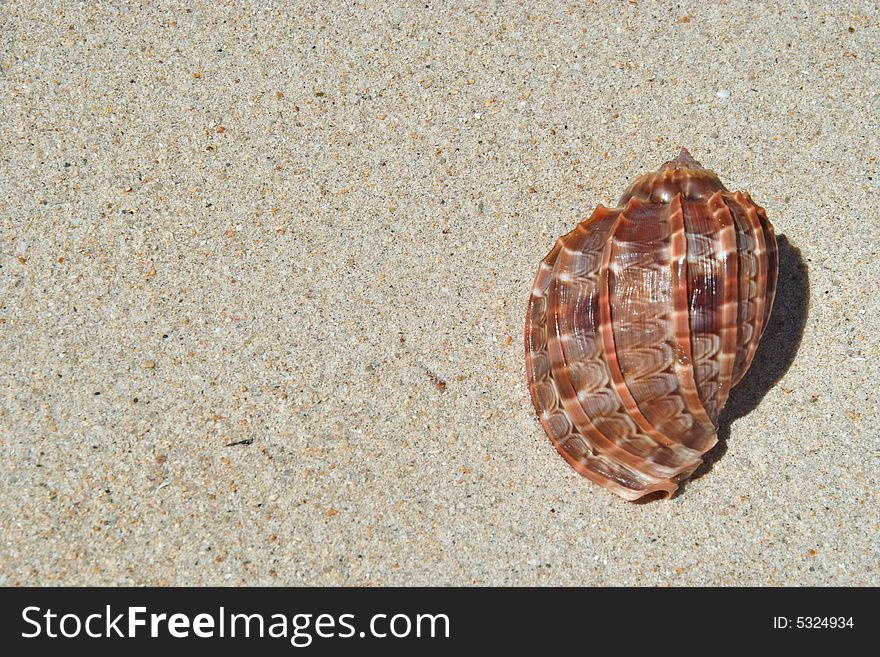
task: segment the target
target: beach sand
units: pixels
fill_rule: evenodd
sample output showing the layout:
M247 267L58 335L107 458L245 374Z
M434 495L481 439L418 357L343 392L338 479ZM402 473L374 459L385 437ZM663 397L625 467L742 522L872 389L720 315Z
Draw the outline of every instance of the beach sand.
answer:
M424 4L378 3L200 3L188 11L168 4L11 2L0 8L2 92L0 96L0 584L628 585L878 585L878 413L880 309L880 16L873 2L773 4L739 2L659 4L641 2ZM538 263L556 240L601 203L613 204L630 181L676 154L684 145L731 188L750 192L784 238L777 306L751 373L733 395L722 426L724 441L695 479L670 501L629 504L579 476L557 455L535 417L525 381L522 336L526 302Z

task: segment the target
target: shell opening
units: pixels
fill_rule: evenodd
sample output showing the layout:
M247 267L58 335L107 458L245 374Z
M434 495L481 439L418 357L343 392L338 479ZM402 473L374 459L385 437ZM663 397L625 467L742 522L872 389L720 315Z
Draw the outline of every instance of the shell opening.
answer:
M648 504L655 501L664 501L670 499L672 496L674 491L667 490L656 490L631 501L636 504Z

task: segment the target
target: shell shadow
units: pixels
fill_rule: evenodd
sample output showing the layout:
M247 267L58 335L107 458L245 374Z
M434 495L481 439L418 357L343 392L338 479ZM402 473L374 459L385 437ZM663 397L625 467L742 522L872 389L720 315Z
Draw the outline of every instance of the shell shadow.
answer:
M750 368L738 385L732 389L719 419L718 436L719 440L716 446L705 455L702 463L687 481L682 483L674 497L680 495L689 483L709 473L716 462L725 454L732 424L754 410L773 386L786 374L799 350L807 320L810 294L808 270L799 250L783 235L777 237L779 257L779 267L776 297L770 319Z

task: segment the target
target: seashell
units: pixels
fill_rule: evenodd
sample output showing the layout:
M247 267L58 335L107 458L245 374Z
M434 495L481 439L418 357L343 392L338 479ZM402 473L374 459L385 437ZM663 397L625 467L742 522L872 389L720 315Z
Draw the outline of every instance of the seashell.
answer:
M775 233L764 212L746 193L728 191L716 176L683 150L679 156L637 179L626 191L615 209L600 205L591 216L558 241L541 262L530 295L525 330L527 376L532 399L542 425L559 452L577 472L629 501L654 493L667 497L700 465L703 455L717 443L717 420L730 392L748 370L771 312L776 286L778 259Z

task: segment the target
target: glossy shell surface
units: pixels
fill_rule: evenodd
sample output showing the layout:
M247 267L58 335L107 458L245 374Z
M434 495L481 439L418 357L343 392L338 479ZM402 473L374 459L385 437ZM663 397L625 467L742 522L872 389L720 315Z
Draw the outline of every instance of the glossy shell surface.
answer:
M728 192L717 177L683 150L679 156L633 182L614 209L601 206L559 240L540 264L529 298L525 330L526 363L529 388L538 417L559 452L579 473L629 501L654 493L667 497L699 466L705 453L717 443L717 421L731 389L748 370L769 317L775 293L778 262L775 234L763 210L745 192Z

